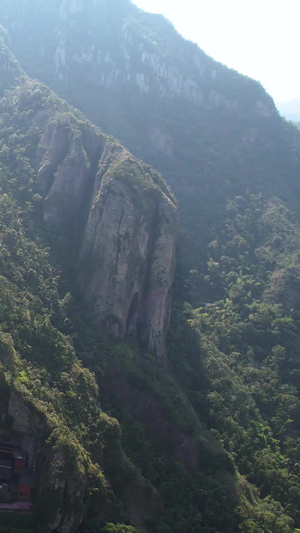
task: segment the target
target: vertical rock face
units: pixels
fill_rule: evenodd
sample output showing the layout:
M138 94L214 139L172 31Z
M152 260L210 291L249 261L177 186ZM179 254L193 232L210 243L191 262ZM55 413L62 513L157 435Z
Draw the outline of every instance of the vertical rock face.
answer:
M74 228L82 235L77 270L82 297L91 318L97 327L117 337L130 336L138 340L141 346L157 354L159 363L163 364L165 338L169 320L171 298L170 293L174 274L177 231L177 213L174 199L159 175L149 167L140 162L121 146L107 139L100 133L71 120L69 115L60 113L46 124L37 150L39 189L44 197L43 217L47 225Z
M101 329L117 337L130 336L138 340L141 346L157 354L159 362L163 363L165 338L169 320L171 298L170 293L174 275L177 232L177 212L175 201L166 184L158 173L132 156L125 148L110 139L67 105L53 96L51 91L32 82L20 74L15 81L19 90L13 98L16 114L24 112L30 104L30 98L35 89L35 107L28 123L28 129L34 129L37 145L33 158L37 176L37 187L43 198L43 218L45 223L76 236L75 267L83 301L92 320Z
M151 175L145 171L142 165L123 149L114 145L107 145L101 160L100 169L96 178L91 207L85 229L79 261L79 280L83 297L97 326L116 336L129 335L139 340L142 346L155 352L162 363L164 355L164 341L169 318L170 300L170 291L173 279L175 250L177 230L176 210L173 199L167 191L163 192L157 184L153 183Z
M73 126L69 116L59 115L56 120L48 124L40 141L38 150L39 172L39 191L45 195L44 206L44 221L48 224L74 223L81 215L87 201L91 185L92 177L91 173L94 160L102 149L104 143L102 134L95 135L85 135Z

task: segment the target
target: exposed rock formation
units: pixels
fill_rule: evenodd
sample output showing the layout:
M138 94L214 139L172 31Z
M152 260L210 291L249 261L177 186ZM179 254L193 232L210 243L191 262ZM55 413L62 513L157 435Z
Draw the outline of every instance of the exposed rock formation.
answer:
M101 134L93 130L81 132L71 120L68 114L57 115L55 120L45 125L45 130L39 144L38 154L39 180L38 184L40 192L45 195L44 206L44 221L49 225L66 223L71 224L82 219L83 213L89 200L89 196L93 185L93 167L103 149L105 137Z
M38 144L34 162L37 172L37 187L43 198L43 220L49 226L55 226L78 236L78 255L75 259L81 293L89 314L96 325L111 334L120 337L128 335L138 340L141 346L156 353L161 365L164 357L164 345L169 319L171 298L170 293L174 275L177 232L177 213L174 199L160 175L149 167L136 159L124 148L104 135L63 102L50 96L52 92L29 81L18 68L18 64L13 59L15 83L20 83L18 97L13 101L19 113L31 108L31 95L35 91L35 111L31 116L28 126L38 132ZM6 69L8 53L4 46L2 69Z
M176 213L172 197L160 190L158 184L154 184L148 171L124 149L113 144L108 144L104 152L96 179L91 208L85 229L79 263L79 278L83 297L91 310L95 322L102 328L117 336L128 334L138 339L143 346L155 352L162 360L164 353L164 342L169 317L170 301L170 289L173 281L176 234L177 230Z
M156 353L161 363L164 356L164 345L170 310L170 290L173 281L177 232L177 216L174 198L159 174L136 159L120 145L108 138L63 102L54 98L50 91L33 83L23 75L16 61L12 60L16 70L14 76L15 82L20 84L18 94L14 101L18 113L25 112L32 107L31 96L35 91L35 110L27 127L34 129L38 145L34 162L37 172L37 187L43 198L43 219L47 225L65 229L78 237L77 271L83 300L92 319L98 327L114 335L121 337L128 335L139 340L141 346ZM9 62L9 52L3 46L3 70Z
M43 218L48 225L53 225L84 228L78 267L78 278L83 299L95 324L100 328L118 337L129 335L139 340L141 346L155 352L162 364L164 356L164 345L170 310L170 292L174 273L177 230L177 217L174 199L158 174L134 158L123 147L106 139L99 131L74 123L67 114L59 114L45 125L38 149L39 189L44 196Z

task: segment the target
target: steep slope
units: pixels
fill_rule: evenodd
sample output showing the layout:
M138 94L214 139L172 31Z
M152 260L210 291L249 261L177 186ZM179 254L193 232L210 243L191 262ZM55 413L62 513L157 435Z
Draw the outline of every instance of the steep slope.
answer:
M144 166L119 145L110 140L78 116L72 115L67 105L51 98L48 90L37 85L21 76L21 82L2 102L2 113L11 112L11 105L14 105L14 119L3 121L3 127L14 127L22 114L24 124L14 131L20 142L26 143L31 136L38 145L36 154L32 157L38 176L36 190L43 195L43 218L48 227L63 227L66 232L72 233L77 232L78 258L74 253L74 259L77 263L78 279L86 307L94 322L105 331L121 337L127 334L140 341L143 347L155 352L163 364L165 339L170 313L170 293L174 272L177 229L176 209L174 199L160 176L149 167ZM9 68L4 48L1 66L4 79ZM11 156L7 149L6 159Z
M232 488L226 512L229 527L234 531L239 521L237 507L239 503L237 483L231 460L197 417L188 400L168 371L156 363L162 362L162 336L154 324L166 326L170 283L174 266L173 251L176 233L176 214L173 198L158 174L132 157L125 149L104 135L57 97L46 87L28 79L4 44L1 49L1 78L3 85L0 107L1 243L1 275L0 306L1 341L0 353L1 373L0 403L1 415L0 438L19 438L36 478L34 507L36 527L31 523L27 531L53 532L135 531L129 524L137 527L139 531L157 531L175 526L176 521L188 529L212 523L208 504L216 493L225 495L228 482ZM115 278L117 285L114 295L119 301L110 300L119 313L118 317L109 316L110 323L122 327L122 293L127 300L132 289L135 298L128 323L132 329L136 318L139 327L127 333L139 335L144 318L154 344L146 338L149 347L157 351L156 357L137 348L136 343L128 344L107 339L85 319L84 309L90 309L91 317L99 324L98 293L88 294L89 282L96 283L96 276L113 270L116 265L119 269ZM8 515L7 532L22 526L15 515ZM171 485L182 488L170 498ZM106 415L103 408L120 420L124 433L116 419ZM119 218L120 202L124 209L122 225ZM192 513L188 494L196 501ZM205 497L198 500L197 491L205 491ZM78 288L78 281L84 285L84 295ZM96 296L95 310L89 300ZM132 251L126 255L128 243L132 244ZM83 268L88 271L89 278L83 277ZM114 252L120 255L119 263L115 259ZM165 255L170 263L161 263ZM92 231L95 224L101 231Z
M1 195L0 239L1 243L0 316L1 329L0 366L1 383L0 398L1 420L0 439L18 438L27 457L27 466L36 475L34 508L39 532L76 532L89 509L96 520L131 521L143 530L147 519L152 519L162 511L162 502L156 491L140 474L122 451L119 423L101 412L99 404L99 391L93 375L82 366L75 352L74 340L69 334L72 330L68 316L69 294L59 295L60 274L56 262L45 247L46 243L58 241L61 252L68 240L69 264L79 259L80 249L85 247L84 229L93 188L88 187L96 172L100 147L123 153L128 172L131 164L136 171L136 184L145 170L130 154L107 138L44 87L28 79L5 46L1 45L1 79L7 88L0 104L1 127L0 156ZM174 223L173 233L168 235L171 244L176 234L176 216L171 196L160 177L147 167L147 187L141 190L140 197L144 202L154 187L153 209L167 198ZM88 139L88 154L94 150L94 168L88 168L88 157L83 148L83 139ZM123 177L117 177L112 169L110 186L113 195ZM80 268L72 263L74 280L81 274ZM152 238L150 222L147 228L155 246L160 227ZM83 215L72 216L75 209L82 209ZM94 194L101 198L101 191L95 187ZM175 262L170 258L170 277ZM122 477L122 484L117 479L116 468ZM110 163L106 158L106 172ZM125 182L123 189L129 195ZM152 272L151 262L148 269Z

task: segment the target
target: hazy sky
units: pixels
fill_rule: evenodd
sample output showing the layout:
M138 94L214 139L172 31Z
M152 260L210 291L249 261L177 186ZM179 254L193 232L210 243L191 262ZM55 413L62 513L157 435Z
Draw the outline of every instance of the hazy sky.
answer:
M132 0L136 5L144 10L164 14L184 37L198 43L203 50L215 59L240 72L260 81L265 88L277 102L289 100L300 96L300 0Z

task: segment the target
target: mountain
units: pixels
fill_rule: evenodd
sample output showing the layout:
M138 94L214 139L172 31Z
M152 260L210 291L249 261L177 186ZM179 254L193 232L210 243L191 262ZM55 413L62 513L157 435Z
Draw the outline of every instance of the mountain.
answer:
M1 414L0 440L18 439L29 466L36 475L34 508L36 522L23 531L49 531L119 530L112 522L130 523L146 532L164 517L164 498L154 486L163 486L167 479L184 487L195 484L194 491L211 482L211 492L225 489L210 473L213 463L232 478L232 465L226 453L197 418L188 400L164 365L164 336L169 317L170 287L174 270L174 250L177 232L177 219L174 199L159 174L133 157L121 145L105 135L43 85L28 78L6 46L2 44L0 65L2 82L1 121ZM132 452L137 432L154 475L146 471ZM200 480L192 470L201 460L201 449L212 459L210 468L203 467ZM4 531L20 530L22 521L13 516ZM122 338L126 333L132 343L112 340L111 335ZM117 415L127 436L122 438L120 425L112 414ZM129 442L127 456L123 448L124 438ZM130 526L121 525L124 531L137 531ZM184 510L188 503L185 497L181 504ZM182 465L172 470L176 460ZM158 477L154 464L160 464Z
M20 75L19 89L13 97L15 114L26 116L31 111L30 119L25 122L30 132L35 129L36 153L37 191L43 195L43 219L47 226L59 228L83 234L76 258L79 282L86 307L94 322L106 331L122 336L128 333L141 341L145 348L150 348L162 358L164 354L164 341L170 313L170 290L173 280L177 226L175 202L166 185L158 174L136 160L122 147L107 138L80 117L70 113L69 108L58 101L50 105L50 97L45 89L41 89ZM5 58L2 62L2 80L11 66ZM30 92L35 94L35 110L31 109ZM15 135L21 135L16 128Z
M18 439L27 458L28 466L37 472L35 510L40 531L76 531L86 512L86 506L101 505L103 516L118 516L118 510L113 510L113 480L103 474L103 465L109 460L109 446L114 447L113 463L120 473L125 469L126 489L133 493L126 497L129 516L134 508L135 492L145 501L142 515L135 509L133 522L142 526L145 516L156 514L162 506L159 496L132 465L122 450L118 422L101 412L98 400L98 387L93 376L76 358L72 327L67 309L72 303L71 295L65 291L63 300L58 297L59 269L54 268L45 245L50 242L65 262L65 272L71 269L85 300L85 309L92 321L107 332L117 323L120 329L115 334L122 337L128 331L121 324L126 320L132 338L139 336L138 327L142 330L144 345L162 357L164 331L169 315L169 287L172 281L177 222L173 198L159 175L135 159L121 146L106 136L53 94L48 88L28 79L6 47L1 44L0 77L6 88L1 103L1 419L0 440ZM107 297L95 282L96 272L105 282ZM119 308L113 310L108 291L112 291ZM100 253L107 245L109 252L105 262ZM123 239L130 245L124 258ZM86 286L87 278L93 289L92 295L87 294L90 289ZM99 227L97 238L91 238L95 233L95 225ZM130 293L136 305L133 313ZM90 334L81 332L81 341ZM100 291L101 311L97 305ZM153 257L160 250L159 260ZM148 318L150 305L153 314ZM123 225L120 229L120 211ZM167 237L167 246L162 244Z
M144 13L127 0L55 0L44 5L37 0L20 1L17 8L11 1L0 0L2 33L0 62L1 262L0 322L1 326L0 439L16 433L36 475L34 513L27 524L14 525L15 516L8 516L4 531L19 530L68 533L121 532L177 533L216 532L292 532L300 528L299 451L300 425L299 374L300 289L299 218L300 133L279 116L273 102L260 85L210 59L197 46L184 40L163 17ZM179 233L175 265L178 219Z
M288 192L281 182L288 179L292 192L290 196L291 203L298 192L298 166L299 144L294 130L281 120L271 98L258 83L227 68L209 57L195 45L183 39L162 16L147 14L135 7L129 0L67 1L56 0L44 8L38 1L24 2L16 17L12 2L1 0L2 20L10 35L10 46L28 73L51 86L56 92L82 111L105 131L120 139L134 154L161 172L179 201L179 210L181 234L179 245L182 249L184 276L187 280L190 270L202 270L208 259L206 252L207 246L213 239L211 228L218 221L221 225L228 196L243 194L250 188L253 192L280 196Z

